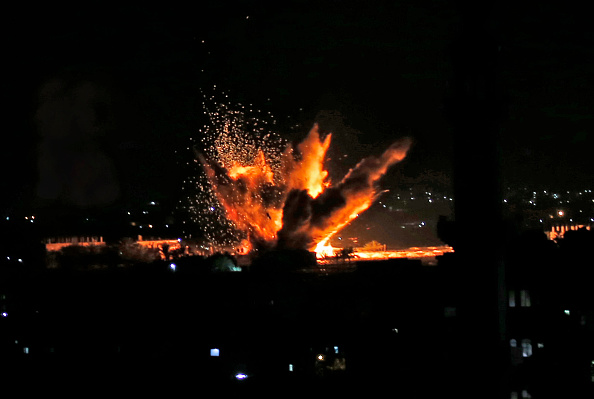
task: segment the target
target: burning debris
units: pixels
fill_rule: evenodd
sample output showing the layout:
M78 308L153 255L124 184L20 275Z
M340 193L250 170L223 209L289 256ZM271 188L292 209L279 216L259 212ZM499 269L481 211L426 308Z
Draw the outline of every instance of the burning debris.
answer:
M303 249L314 250L318 247L325 246L332 236L371 205L381 192L377 186L378 181L387 171L389 167L404 159L411 143L410 139L404 138L393 144L379 157L373 156L363 159L336 185L332 185L324 168L324 161L331 139L330 134L321 140L318 125L314 125L306 138L294 148L288 144L282 152L259 148L253 143L227 142L217 141L215 153L208 157L198 153L198 158L204 169L212 190L218 202L224 210L226 218L248 237L250 244L258 248ZM227 130L224 135L225 140L230 137Z

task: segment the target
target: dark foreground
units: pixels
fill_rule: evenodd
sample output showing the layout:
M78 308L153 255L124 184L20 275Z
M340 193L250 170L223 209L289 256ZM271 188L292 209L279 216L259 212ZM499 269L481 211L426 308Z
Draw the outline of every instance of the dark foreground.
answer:
M360 393L389 392L391 396L436 397L452 394L469 397L477 389L462 373L470 367L484 368L485 374L499 359L482 359L481 348L468 348L463 327L458 323L455 305L461 291L453 288L441 266L423 266L418 261L398 260L366 263L330 274L299 272L235 272L205 273L181 265L174 271L165 264L146 265L138 268L71 272L46 270L33 273L5 273L2 279L1 306L6 315L0 318L0 345L4 386L14 386L24 396L34 393L60 393L85 397L96 394L135 395L149 393L177 397L218 391L239 393L254 392L275 396ZM512 372L504 388L509 391L533 390L540 377L532 375L529 359L516 369L525 374L516 388ZM569 364L560 366L558 370L573 370ZM541 353L535 345L533 359ZM503 347L501 353L509 355L509 347Z

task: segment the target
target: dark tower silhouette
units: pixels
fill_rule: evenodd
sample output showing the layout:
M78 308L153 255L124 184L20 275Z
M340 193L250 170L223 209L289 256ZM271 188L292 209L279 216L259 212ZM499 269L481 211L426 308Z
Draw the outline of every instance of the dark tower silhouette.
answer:
M497 75L497 61L500 48L489 30L491 10L482 3L461 2L461 33L454 43L452 57L454 74L448 108L454 131L454 147L455 233L457 266L464 281L457 282L461 293L458 313L466 349L460 348L461 359L457 362L460 393L464 392L470 397L500 398L508 397L503 380L504 370L507 365L505 346L504 272L501 247L502 225L499 155L498 151L499 129L503 103ZM480 218L481 224L480 231L477 222Z

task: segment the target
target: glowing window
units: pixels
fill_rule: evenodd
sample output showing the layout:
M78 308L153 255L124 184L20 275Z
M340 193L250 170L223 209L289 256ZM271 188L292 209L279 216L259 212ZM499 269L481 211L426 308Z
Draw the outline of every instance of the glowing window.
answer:
M509 298L509 307L515 307L516 305L515 296L515 292L514 290L510 290L508 294Z
M532 354L532 349L531 340L529 339L524 339L521 341L522 349L522 356L525 357L530 357Z

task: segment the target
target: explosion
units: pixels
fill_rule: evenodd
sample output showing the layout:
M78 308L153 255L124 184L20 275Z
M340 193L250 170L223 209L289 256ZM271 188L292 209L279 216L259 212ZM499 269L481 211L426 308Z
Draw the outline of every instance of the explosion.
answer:
M295 147L289 144L279 146L283 140L273 140L275 145L267 145L272 137L269 133L260 140L248 137L238 121L231 123L223 117L224 123L207 155L197 151L197 157L205 172L212 193L223 210L225 218L238 230L244 234L251 245L260 248L272 248L320 250L334 234L371 206L380 194L377 183L392 165L404 159L411 144L410 139L404 138L393 144L378 157L372 156L362 160L337 184L331 184L324 163L331 140L331 133L321 139L317 123L313 126L306 138ZM226 111L227 117L235 115L230 111Z

